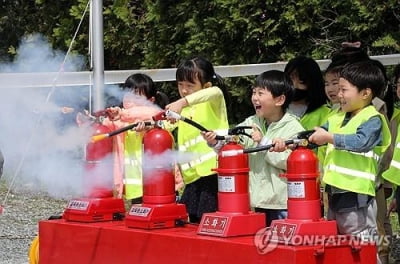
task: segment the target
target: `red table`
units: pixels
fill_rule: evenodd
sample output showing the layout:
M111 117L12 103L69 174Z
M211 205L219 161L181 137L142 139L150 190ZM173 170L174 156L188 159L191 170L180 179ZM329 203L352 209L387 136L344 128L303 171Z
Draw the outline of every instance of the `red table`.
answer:
M303 246L278 245L273 251L260 255L254 242L254 236L223 238L209 236L197 235L197 226L191 225L175 228L152 230L135 229L126 227L124 221L89 223L68 222L62 219L60 220L48 220L39 222L39 256L40 264L61 264L66 263L70 264L97 263L117 264L130 263L167 263L171 264L202 263L286 263L322 264L331 263L376 263L376 246L369 244L356 248L344 243L338 246L316 245Z

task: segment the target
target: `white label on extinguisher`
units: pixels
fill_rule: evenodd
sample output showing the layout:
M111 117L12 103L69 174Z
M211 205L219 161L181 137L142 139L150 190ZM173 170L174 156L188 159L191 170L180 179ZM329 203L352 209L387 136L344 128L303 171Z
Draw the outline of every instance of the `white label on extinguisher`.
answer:
M289 182L287 183L288 187L288 198L305 198L305 187L304 182Z
M139 206L132 206L129 212L129 215L133 216L146 217L148 216L151 211L152 208Z
M235 192L235 178L231 176L218 176L218 191L221 192Z
M69 201L67 208L70 209L76 210L85 211L88 209L89 203L88 201L74 200L70 200L72 201Z

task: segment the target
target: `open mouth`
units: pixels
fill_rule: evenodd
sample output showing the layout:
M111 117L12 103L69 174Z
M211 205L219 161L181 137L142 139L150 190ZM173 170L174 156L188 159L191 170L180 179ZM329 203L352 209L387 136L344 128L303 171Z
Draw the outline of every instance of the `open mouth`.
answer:
M262 108L260 107L262 106L258 105L253 106L255 107L255 110L260 110Z

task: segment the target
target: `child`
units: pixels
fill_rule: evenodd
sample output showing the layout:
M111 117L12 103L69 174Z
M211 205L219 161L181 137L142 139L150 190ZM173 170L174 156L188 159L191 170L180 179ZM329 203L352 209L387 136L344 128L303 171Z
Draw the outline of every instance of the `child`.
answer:
M151 78L144 74L139 73L131 75L127 78L123 86L123 91L126 92L123 97L123 108L118 107L114 107L107 109L112 115L107 119L102 122L112 130L115 130L136 122L152 120L152 116L161 111L160 107L164 107L168 101L166 95L156 90L155 86ZM113 138L114 167L114 180L117 196L122 198L123 192L123 187L125 187L125 198L133 203L140 203L142 194L142 177L141 164L143 132L137 132L133 130L128 131L117 135ZM143 123L138 128L138 130L143 130ZM154 105L155 102L158 106Z
M324 172L323 181L326 185L329 200L328 219L336 219L339 233L365 237L376 236L376 220L375 181L378 170L378 159L384 152L390 144L390 132L385 117L377 111L371 103L373 98L385 88L385 79L383 73L376 64L368 60L346 65L341 72L339 82L339 98L341 111L330 117L324 127L316 127L314 132L308 140L319 145L329 143L324 161Z
M324 75L325 85L325 92L328 99L328 106L331 110L331 114L336 112L339 108L339 100L337 95L339 90L339 80L340 72L342 68L342 66L335 66L331 64L330 64L325 71Z
M286 112L288 106L291 100L293 93L293 87L290 78L283 72L276 70L271 70L261 74L256 78L251 99L256 113L245 120L237 126L253 126L252 138L243 137L241 141L246 148L252 147L256 147L261 141L269 143L275 138L289 138L305 129L302 126L295 116ZM286 162L291 150L288 149L283 152L257 152L249 154L249 164L250 170L249 177L251 206L254 207L256 212L261 212L266 214L266 225L269 226L272 220L286 218L287 216L287 184L285 179L279 176L286 171ZM204 132L204 136L210 145L216 145L215 132ZM279 144L284 144L282 140Z
M382 177L392 183L396 186L396 190L393 199L390 204L388 209L388 213L389 213L397 209L398 214L400 215L400 207L398 206L398 202L400 198L400 188L398 187L400 184L400 179L399 175L400 169L400 149L399 145L400 141L400 133L397 133L395 147L391 163L389 169L382 174ZM394 70L394 80L395 90L397 98L396 106L394 110L393 118L397 123L399 127L400 124L400 114L399 105L398 101L400 97L400 64L397 64ZM398 217L399 222L400 224L400 217Z
M325 123L330 110L326 105L328 99L325 93L323 76L319 67L315 60L303 56L299 56L289 61L284 70L291 78L295 88L295 92L292 101L289 106L288 111L300 118L300 122L306 130L313 129L315 126L319 126Z
M223 85L222 79L215 73L213 65L207 60L201 57L197 57L190 60L183 61L177 68L176 77L179 93L182 98L166 106L166 109L179 113L192 120L211 130L228 130L228 123L226 107L223 91L221 89ZM211 170L217 167L215 152L207 144L200 134L198 129L186 123L178 121L178 147L180 151L197 153L198 157L190 162L182 164L179 164L185 185L185 188L180 201L186 205L189 216L189 221L193 223L199 223L204 212L215 212L217 209L217 194L218 190L217 175Z

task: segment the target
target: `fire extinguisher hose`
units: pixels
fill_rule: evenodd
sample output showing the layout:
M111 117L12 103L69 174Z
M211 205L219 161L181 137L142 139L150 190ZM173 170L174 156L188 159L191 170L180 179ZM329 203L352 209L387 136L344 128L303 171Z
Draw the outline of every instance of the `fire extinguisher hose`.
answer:
M175 119L180 120L189 124L203 132L208 132L210 131L198 123L175 112L168 110L166 112L166 116L168 116ZM223 136L216 135L216 140L223 140L226 138Z
M106 138L114 136L123 132L127 131L136 127L140 123L134 123L130 125L129 125L113 131L109 133L106 133L92 136L92 142L96 142ZM149 122L144 122L145 124L145 126L150 126L154 125L154 122L152 121L147 121Z
M244 149L243 152L244 153L251 153L255 152L264 151L269 149L273 147L274 147L275 144L266 144L268 145L264 145L253 148ZM285 141L285 145L298 144L300 143L303 144L305 143L302 141L306 141L303 139L290 139Z
M267 144L269 145L264 145L253 148L244 149L236 150L232 150L222 151L221 153L222 157L233 156L239 155L245 153L250 153L264 151L274 147L275 144ZM307 144L307 140L303 139L291 139L285 141L285 145L296 144L305 145Z

